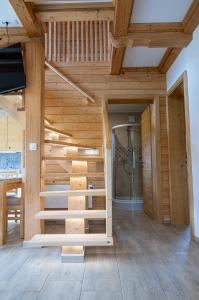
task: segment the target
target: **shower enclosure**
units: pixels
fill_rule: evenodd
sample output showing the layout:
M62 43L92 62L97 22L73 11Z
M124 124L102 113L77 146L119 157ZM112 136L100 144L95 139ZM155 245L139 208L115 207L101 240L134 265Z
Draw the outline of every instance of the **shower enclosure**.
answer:
M119 207L138 210L143 209L142 186L142 160L141 137L141 128L140 123L134 123L130 124L124 124L112 127L113 137L113 192L114 204Z

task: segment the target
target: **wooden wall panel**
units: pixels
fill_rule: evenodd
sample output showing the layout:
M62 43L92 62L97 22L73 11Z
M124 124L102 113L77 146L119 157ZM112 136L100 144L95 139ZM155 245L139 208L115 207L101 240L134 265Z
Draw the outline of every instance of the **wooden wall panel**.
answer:
M162 196L161 209L161 219L166 221L166 220L170 218L170 209L169 188L169 171L168 150L168 136L167 127L166 106L166 97L161 97L160 100L159 104L160 110L160 137L161 157L161 192Z
M0 151L22 151L23 145L23 132L21 128L18 123L14 119L9 116L5 115L0 117Z
M189 224L189 203L188 190L187 167L187 159L186 140L186 136L184 102L184 98L181 96L172 95L168 97L169 136L169 140L170 178L171 212L171 218L172 224Z
M144 208L144 212L149 216L153 218L154 218L154 205L153 184L153 172L152 167L153 169L152 162L152 143L151 122L151 111L150 106L147 106L147 107L144 111L141 116L141 130L142 146L142 150L143 172L143 188Z
M141 72L133 71L129 72L124 70L123 74L119 75L109 75L110 71L108 67L100 66L102 67L91 66L68 66L63 63L57 63L53 65L78 85L83 88L96 99L96 103L86 105L86 99L81 96L78 92L72 89L50 70L46 68L45 75L45 89L46 93L45 102L45 114L53 123L57 128L64 129L72 133L73 137L70 141L89 144L90 145L100 147L102 146L102 128L101 105L105 98L117 99L122 97L129 99L140 99L144 96L148 99L153 99L156 95L161 96L160 106L161 136L162 188L162 202L161 211L162 219L169 216L168 174L168 162L167 158L168 152L168 146L166 128L166 109L165 105L166 89L166 80L165 75L153 71L148 73L144 70ZM48 163L46 170L50 172L56 169L58 173L61 167L56 164ZM104 199L100 198L95 200L94 206L100 208L104 207ZM100 187L104 186L104 180L90 180L96 187ZM89 172L95 172L97 167L94 163Z
M8 149L12 151L22 151L23 145L23 131L22 129L15 120L8 116Z

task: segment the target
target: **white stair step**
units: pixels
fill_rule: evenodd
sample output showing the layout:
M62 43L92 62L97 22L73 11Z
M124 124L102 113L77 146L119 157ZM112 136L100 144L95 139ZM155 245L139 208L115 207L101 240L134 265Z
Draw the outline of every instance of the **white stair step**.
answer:
M77 196L105 196L106 194L106 190L104 189L92 189L88 190L76 190L58 191L46 191L40 192L40 197L61 197L65 196L67 197L72 196L70 197Z
M28 247L32 247L53 246L104 246L109 246L113 245L113 238L109 236L108 238L106 234L39 234L34 236L31 240L24 243L24 246L28 248Z
M57 219L76 218L95 219L105 219L106 217L106 210L50 210L48 211L41 211L39 212L34 216L38 219L44 219L48 220Z

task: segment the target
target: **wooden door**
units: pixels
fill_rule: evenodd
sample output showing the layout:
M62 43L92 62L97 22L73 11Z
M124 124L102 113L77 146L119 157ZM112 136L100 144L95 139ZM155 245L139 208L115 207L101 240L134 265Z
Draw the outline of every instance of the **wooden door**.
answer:
M148 106L142 114L141 119L141 124L142 146L142 151L143 171L143 189L144 207L144 211L148 216L153 217L154 217L154 209L153 190L153 186L152 165L152 146L151 125L151 113L150 106Z
M171 222L174 224L189 224L189 213L188 192L187 169L186 137L185 122L184 101L184 97L177 95L168 97L168 100L169 138L169 152L170 174L170 184L171 206Z

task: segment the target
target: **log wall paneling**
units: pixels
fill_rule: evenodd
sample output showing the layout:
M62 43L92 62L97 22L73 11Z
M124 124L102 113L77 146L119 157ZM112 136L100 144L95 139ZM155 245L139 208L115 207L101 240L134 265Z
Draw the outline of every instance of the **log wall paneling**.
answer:
M59 69L64 73L70 76L72 81L88 91L91 95L95 94L95 102L88 105L82 101L81 96L71 89L65 83L63 85L61 79L53 74L49 69L46 69L45 94L45 111L46 115L56 128L68 131L72 134L72 138L63 139L72 142L78 142L84 144L88 144L92 146L102 147L102 126L101 105L105 98L118 100L122 99L135 99L143 104L143 99L149 99L152 103L155 96L160 96L159 107L160 105L160 134L161 156L161 189L162 201L160 205L160 216L161 220L170 216L168 170L168 147L166 123L166 82L165 75L153 70L146 72L146 70L139 72L135 71L127 72L124 69L124 73L118 76L108 74L110 71L108 67L103 67L81 66L77 67L67 66L63 64L56 63ZM46 172L64 172L63 168L55 162L46 162ZM88 163L88 172L103 172L103 164L95 163ZM96 209L104 207L105 202L103 197L99 197L93 200L93 204ZM104 180L88 179L88 184L92 183L96 187L104 187Z

